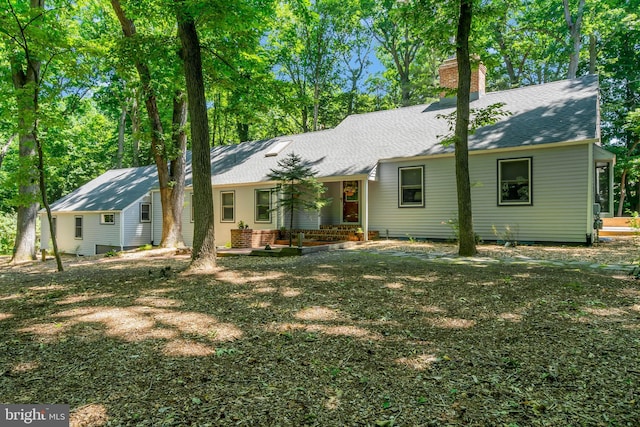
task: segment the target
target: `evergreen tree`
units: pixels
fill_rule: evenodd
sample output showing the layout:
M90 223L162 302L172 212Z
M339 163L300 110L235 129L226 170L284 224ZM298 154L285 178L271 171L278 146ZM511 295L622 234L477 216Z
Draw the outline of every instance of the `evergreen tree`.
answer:
M274 209L283 208L289 216L289 246L292 247L292 233L295 213L301 210L318 210L329 204L331 200L323 197L326 187L316 179L316 172L298 155L291 152L288 156L278 162L278 169L272 169L268 176L271 180L279 182L276 188L279 195Z

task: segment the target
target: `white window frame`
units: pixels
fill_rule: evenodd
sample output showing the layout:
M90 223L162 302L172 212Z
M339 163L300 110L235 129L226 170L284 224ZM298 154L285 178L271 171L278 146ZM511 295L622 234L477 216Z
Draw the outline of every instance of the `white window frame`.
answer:
M231 222L229 223L235 222L235 191L221 191L220 194L221 207L221 211L220 222ZM233 198L233 204L231 205L224 205L223 200L224 202L224 195L226 195L227 194L231 194ZM232 210L232 215L231 219L225 218L225 208L231 208Z
M140 203L140 222L143 223L150 223L151 221L151 203L147 202L144 202ZM148 216L148 218L147 219L143 219L143 206L147 206L148 210L147 212Z
M83 240L83 216L75 216L74 219L74 235L76 240ZM80 220L79 226L78 224L78 220Z
M271 189L256 189L254 193L255 207L255 219L254 217L256 223L272 223L272 210L271 203L272 205L271 194ZM268 193L268 205L258 204L259 200L259 193ZM267 209L268 219L259 219L259 207L266 207Z
M105 225L115 225L115 213L111 212L107 212L105 213L101 213L100 216L100 224ZM110 221L107 220L107 216L110 216L112 220Z
M531 206L533 203L532 169L532 157L522 157L520 158L498 159L497 162L497 200L499 206ZM512 180L508 181L502 179L502 165L506 163L514 163L517 162L527 162L527 175L526 180L528 188L528 197L525 201L521 199L517 200L503 200L503 193L511 182L512 185L518 183Z
M425 205L425 186L424 165L417 166L398 167L398 208L423 208ZM410 189L416 189L419 187L414 184L410 185L403 184L403 172L410 170L420 170L420 183L419 190L421 193L421 198L420 202L406 202L404 199L404 191Z

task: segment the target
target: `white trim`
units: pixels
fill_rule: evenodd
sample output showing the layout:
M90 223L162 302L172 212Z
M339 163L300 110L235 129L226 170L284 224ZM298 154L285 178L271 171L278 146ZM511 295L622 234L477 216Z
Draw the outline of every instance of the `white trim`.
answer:
M228 190L226 191L220 191L220 207L221 209L220 214L221 212L220 221L222 223L235 223L236 203L235 190ZM233 211L232 219L225 219L224 216L224 212L225 206L230 206L228 205L224 205L223 202L223 198L224 194L232 194L233 196L233 203L232 207Z
M273 219L272 210L272 192L270 188L258 188L254 190L254 223L268 224L272 223ZM265 192L269 194L268 200L268 219L258 219L258 193L263 193Z
M84 236L84 222L83 215L74 215L74 239L77 240L83 240ZM80 237L78 237L77 229L78 231L78 229L76 221L79 218L81 220L80 227Z
M139 205L139 222L142 223L147 223L151 222L152 218L152 213L151 215L152 209L151 202L140 202ZM148 218L147 220L143 220L142 215L142 206L147 204L148 208Z

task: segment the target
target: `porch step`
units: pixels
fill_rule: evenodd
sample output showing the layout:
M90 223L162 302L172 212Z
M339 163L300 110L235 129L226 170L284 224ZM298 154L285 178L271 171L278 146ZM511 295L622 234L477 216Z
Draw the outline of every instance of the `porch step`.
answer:
M631 222L632 218L628 217L612 217L610 218L602 218L604 227L631 227Z
M599 236L609 237L616 236L631 236L640 234L640 229L632 227L631 222L632 218L628 217L615 217L611 218L603 218L603 228L599 232Z
M346 225L340 225L338 226L323 226L319 229L302 229L294 230L294 236L296 236L300 233L304 233L305 239L309 239L323 241L358 241L359 237L356 232L359 226ZM379 232L370 230L368 234L368 240L374 240L379 239Z

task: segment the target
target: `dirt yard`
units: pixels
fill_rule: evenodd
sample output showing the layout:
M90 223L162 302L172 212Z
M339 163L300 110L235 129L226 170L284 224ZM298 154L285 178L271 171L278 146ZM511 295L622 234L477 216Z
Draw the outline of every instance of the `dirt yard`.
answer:
M352 249L288 258L229 257L219 259L220 271L210 275L184 275L189 259L152 251L109 258L66 258L66 272L56 274L53 260L15 267L0 264L0 394L2 403L63 403L71 405L73 426L239 426L636 426L640 424L640 279L595 265L631 265L640 259L638 240L628 239L593 247L519 246L511 249L493 245L480 245L479 257L472 263L432 262L422 255L454 255L455 245L387 241L371 242ZM560 260L555 266L509 260Z

